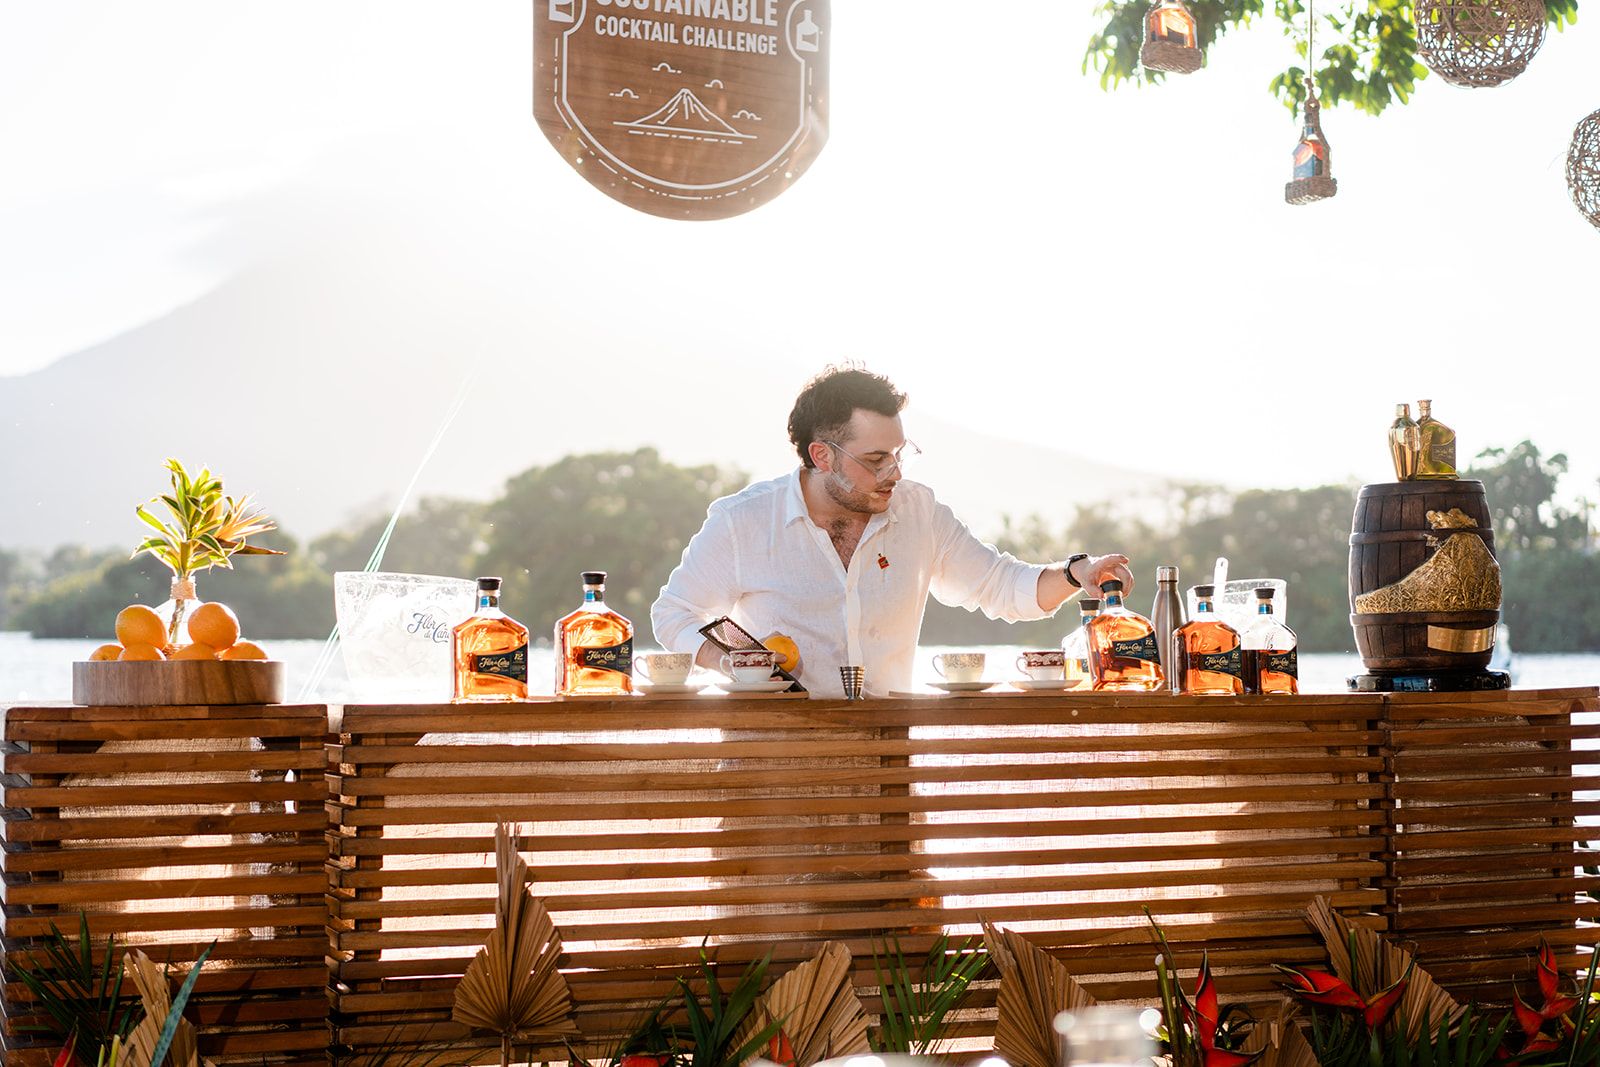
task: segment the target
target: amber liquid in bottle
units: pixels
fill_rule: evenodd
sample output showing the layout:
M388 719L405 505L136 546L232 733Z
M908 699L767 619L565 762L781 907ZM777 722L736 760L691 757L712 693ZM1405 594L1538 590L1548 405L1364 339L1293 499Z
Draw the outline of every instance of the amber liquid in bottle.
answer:
M1080 627L1068 635L1063 641L1065 689L1086 689L1093 685L1088 656L1087 623L1098 614L1100 603L1099 599L1086 598L1080 600Z
M1419 454L1416 477L1420 480L1452 480L1458 477L1455 461L1456 445L1456 435L1454 431L1431 416L1431 400L1418 400L1419 414L1416 431L1419 443Z
M479 578L478 583L478 611L452 629L452 651L454 667L454 699L458 702L523 700L527 698L528 628L501 612L498 603L501 582L499 578Z
M1275 617L1273 610L1273 588L1264 587L1257 590L1258 615L1255 622L1245 628L1241 636L1245 648L1247 679L1250 683L1250 691L1269 694L1290 695L1298 693L1297 635Z
M1091 675L1095 691L1132 691L1147 692L1162 688L1165 683L1152 622L1125 608L1122 599L1122 583L1116 579L1101 584L1104 601L1101 612L1086 624Z
M1213 605L1214 586L1196 586L1197 608L1195 617L1174 632L1173 645L1177 660L1178 691L1192 695L1239 695L1245 692L1244 667L1240 633L1216 616Z
M555 692L562 696L587 695L626 695L632 692L632 648L633 626L627 618L609 609L604 602L605 572L583 572L584 602L579 609L561 618L555 625Z

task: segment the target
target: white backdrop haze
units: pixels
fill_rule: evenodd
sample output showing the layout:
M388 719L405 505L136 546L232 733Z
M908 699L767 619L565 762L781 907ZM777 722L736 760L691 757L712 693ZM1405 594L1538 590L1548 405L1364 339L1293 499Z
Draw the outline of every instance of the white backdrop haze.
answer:
M1389 477L1381 440L1395 401L1427 396L1460 435L1461 458L1527 437L1572 459L1565 495L1597 495L1594 309L1600 239L1567 201L1562 163L1574 122L1600 105L1600 38L1586 21L1551 37L1524 77L1503 89L1465 91L1428 78L1411 104L1376 119L1338 107L1324 114L1340 196L1304 209L1282 203L1296 121L1266 90L1293 48L1272 18L1218 42L1204 71L1159 87L1106 93L1079 70L1092 4L834 1L830 143L809 174L771 205L724 223L677 223L626 210L580 180L546 142L531 116L530 4L282 0L271 5L63 0L0 9L0 402L3 545L126 544L137 535L130 505L161 488L163 456L211 464L303 538L394 501L464 378L477 372L475 400L422 476L421 491L487 497L512 473L572 451L655 445L674 461L727 463L765 477L792 464L782 425L797 387L828 360L862 358L913 394L907 429L928 451L921 476L984 532L1005 512L1065 518L1074 506L1168 477L1276 487Z

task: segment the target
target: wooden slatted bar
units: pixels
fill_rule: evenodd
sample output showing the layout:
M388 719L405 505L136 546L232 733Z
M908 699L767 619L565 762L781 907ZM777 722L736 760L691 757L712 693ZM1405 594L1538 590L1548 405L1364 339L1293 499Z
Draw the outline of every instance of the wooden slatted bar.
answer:
M1516 693L1216 699L1125 695L1011 695L856 702L764 700L534 702L486 707L388 706L338 708L329 734L325 708L10 708L5 719L4 949L10 959L84 909L97 936L116 933L179 965L218 939L193 1011L207 1056L273 1065L324 1062L330 1034L345 1063L388 1049L494 1049L449 1021L455 984L492 922L492 825L512 820L539 893L562 931L578 1023L592 1052L693 967L704 939L733 969L771 949L779 973L831 939L847 944L870 1009L874 943L888 930L919 954L940 930L970 936L984 918L1021 929L1057 955L1102 1000L1153 997L1148 907L1186 963L1208 949L1225 995L1268 1002L1277 992L1273 964L1318 965L1323 952L1300 913L1319 894L1352 919L1414 948L1433 974L1462 996L1504 1000L1542 935L1573 965L1592 942L1596 911L1587 827L1600 808L1588 747L1600 738L1600 699L1587 689ZM5 1062L32 1067L47 1055L16 1032L31 1006L14 981L5 986ZM993 1028L994 987L980 988L961 1033L981 1038Z
M1600 908L1595 895L1600 878L1580 872L1595 865L1598 853L1587 846L1589 829L1575 823L1574 815L1594 816L1593 801L1600 789L1600 753L1574 745L1595 741L1600 704L1593 689L1541 693L1395 694L1386 702L1387 772L1393 783L1393 880L1388 890L1395 937L1416 951L1421 964L1463 996L1504 1002L1513 981L1531 982L1530 952L1544 936L1571 967L1585 958L1577 949L1593 945Z
M1153 996L1147 905L1181 953L1207 945L1230 993L1271 996L1274 962L1315 963L1322 955L1299 912L1318 893L1351 915L1380 912L1383 903L1383 697L1307 697L1291 702L1090 694L881 701L545 702L487 707L346 707L331 750L331 894L337 1039L359 1053L389 1042L456 1043L467 1036L448 1019L454 982L492 921L491 827L497 818L514 821L538 891L562 932L580 1025L592 1043L616 1032L693 965L705 937L734 965L772 947L779 967L804 959L825 938L844 941L856 956L858 984L871 987L873 939L892 929L916 952L941 928L966 936L985 918L1029 931L1064 957L1096 996ZM979 998L974 1034L993 1028L993 990Z
M211 707L10 707L4 713L4 914L0 945L9 964L24 958L54 925L75 938L79 911L87 913L91 932L142 948L157 963L185 965L216 942L197 983L189 1017L199 1024L201 1053L219 1062L275 1065L324 1064L329 1040L326 953L326 706L275 705ZM51 1064L58 1047L20 1029L37 1010L25 987L8 974L0 1039L7 1067Z

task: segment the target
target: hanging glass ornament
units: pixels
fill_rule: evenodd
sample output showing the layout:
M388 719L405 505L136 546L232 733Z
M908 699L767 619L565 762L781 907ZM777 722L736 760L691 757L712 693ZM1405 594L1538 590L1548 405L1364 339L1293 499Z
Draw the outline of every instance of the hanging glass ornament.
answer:
M1496 87L1522 74L1543 43L1547 15L1544 0L1417 0L1414 7L1418 54L1435 74L1451 84L1466 87Z
M1600 229L1600 111L1595 111L1579 122L1576 126L1567 159L1567 181L1572 200L1590 224Z
M1307 96L1303 111L1304 118L1301 136L1295 147L1293 155L1293 178L1285 186L1285 199L1290 204L1301 205L1332 197L1337 194L1337 182L1331 175L1331 151L1320 127L1320 108L1312 80L1309 76L1306 80Z
M1182 0L1158 0L1145 16L1144 42L1141 51L1141 63L1145 68L1173 73L1188 74L1203 66L1204 54L1198 43L1197 21Z

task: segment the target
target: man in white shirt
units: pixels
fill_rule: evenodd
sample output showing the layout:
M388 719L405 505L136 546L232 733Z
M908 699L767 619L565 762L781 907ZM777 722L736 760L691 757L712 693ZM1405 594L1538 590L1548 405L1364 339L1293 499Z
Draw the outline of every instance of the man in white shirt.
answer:
M802 658L801 682L816 696L842 696L838 665L864 665L867 692L876 695L909 690L927 596L1011 622L1045 619L1082 588L1097 596L1100 582L1116 577L1129 591L1134 583L1124 555L1075 554L1062 564L1030 565L981 541L921 484L903 479L903 467L917 447L905 439L900 416L907 398L882 376L849 367L828 369L804 387L789 418L789 435L803 463L799 469L716 501L650 610L655 637L666 650L693 653L707 669L717 669L722 654L697 631L724 614L757 636L779 631L794 637Z

